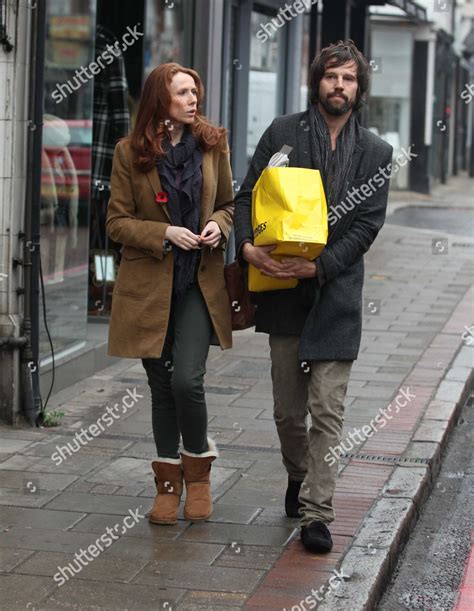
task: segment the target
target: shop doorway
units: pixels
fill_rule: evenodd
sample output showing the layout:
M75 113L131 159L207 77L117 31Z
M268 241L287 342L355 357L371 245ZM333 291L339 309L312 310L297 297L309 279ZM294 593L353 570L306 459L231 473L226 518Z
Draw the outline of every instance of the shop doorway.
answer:
M145 3L128 0L120 3L120 10L112 10L108 0L97 0L97 21L95 33L95 56L98 63L101 57L106 65L95 77L93 99L93 134L92 147L89 257L88 284L88 315L94 320L110 315L113 288L120 260L120 245L108 239L105 227L107 205L110 195L110 182L113 154L117 142L129 133L142 84L145 10Z
M128 134L134 123L143 82L153 68L162 63L172 61L189 65L191 60L194 4L193 0L176 0L172 3L162 0L125 0L118 5L107 0L97 0L96 54L103 53L108 44L118 46L122 51L107 72L96 78L94 92L90 225L88 313L90 321L107 320L110 315L113 289L120 259L120 245L110 240L105 230L105 224L107 205L110 194L110 180L114 148L118 140Z

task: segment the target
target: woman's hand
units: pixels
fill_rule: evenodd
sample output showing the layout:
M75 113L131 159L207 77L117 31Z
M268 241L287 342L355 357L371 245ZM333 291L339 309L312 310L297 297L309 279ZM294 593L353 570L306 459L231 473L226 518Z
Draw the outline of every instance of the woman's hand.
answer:
M201 239L201 243L212 248L216 248L219 244L221 240L222 234L219 225L214 221L209 221L204 228L200 237Z
M165 239L169 240L173 244L185 250L199 249L201 246L201 236L195 234L186 228L171 225L166 228L165 235Z

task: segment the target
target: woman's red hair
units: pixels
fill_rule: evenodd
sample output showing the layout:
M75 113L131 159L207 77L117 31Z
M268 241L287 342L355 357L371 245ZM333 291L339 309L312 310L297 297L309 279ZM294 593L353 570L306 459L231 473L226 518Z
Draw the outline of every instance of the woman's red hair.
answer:
M217 146L226 148L225 129L211 124L201 113L200 108L204 95L204 90L202 82L197 72L176 63L165 63L156 67L146 79L140 99L136 120L133 128L127 138L135 155L134 163L137 169L143 172L151 171L155 165L157 157L165 154L162 144L164 138L168 137L169 129L165 122L169 118L168 111L171 101L169 90L170 83L175 75L180 72L190 75L195 82L197 91L197 110L194 121L190 126L193 134L205 152Z

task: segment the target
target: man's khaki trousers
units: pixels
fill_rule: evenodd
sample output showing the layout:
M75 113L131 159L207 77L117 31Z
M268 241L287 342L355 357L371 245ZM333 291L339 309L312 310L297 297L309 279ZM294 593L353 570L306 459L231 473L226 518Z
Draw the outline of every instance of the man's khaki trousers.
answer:
M339 445L344 417L344 401L352 365L352 361L313 361L301 364L298 355L300 337L296 336L288 336L271 334L269 338L271 358L271 371L273 386L274 408L274 417L281 445L283 462L291 480L303 481L298 499L304 506L300 509L301 526L316 520L327 524L334 520L333 498L336 482L338 465L333 460L327 461L324 458L331 448ZM306 423L306 417L309 412L312 423L308 431Z

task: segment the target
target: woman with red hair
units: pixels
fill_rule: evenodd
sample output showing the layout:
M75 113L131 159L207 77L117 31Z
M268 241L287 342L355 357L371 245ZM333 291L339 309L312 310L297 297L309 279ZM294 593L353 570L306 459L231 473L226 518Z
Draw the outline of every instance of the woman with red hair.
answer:
M141 358L151 391L153 432L157 450L157 460L151 462L158 491L148 521L158 524L175 524L184 481L186 487L185 518L194 521L207 519L213 510L210 489L210 465L217 455L216 445L207 436L208 419L203 384L207 357L212 337L216 338L223 350L232 346L231 315L224 279L224 250L233 220L233 190L225 128L212 126L200 112L204 92L200 77L196 72L172 62L155 67L146 80L140 101L135 125L130 135L119 142L115 150L106 225L108 233L113 240L122 244L122 259L114 289L109 334L109 354L120 357Z

